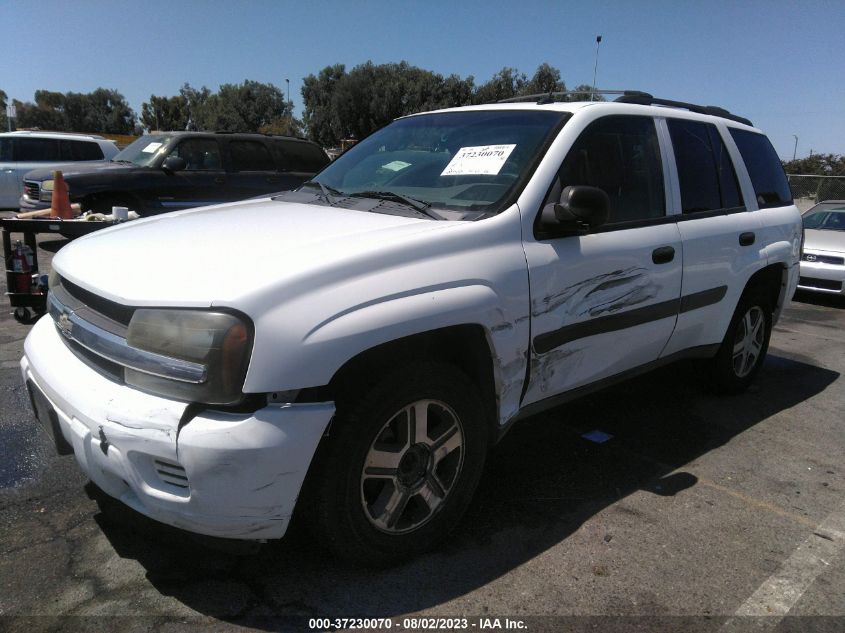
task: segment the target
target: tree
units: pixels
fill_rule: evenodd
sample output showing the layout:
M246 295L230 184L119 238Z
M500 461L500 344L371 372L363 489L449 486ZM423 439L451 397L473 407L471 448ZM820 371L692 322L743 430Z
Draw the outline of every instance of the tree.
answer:
M343 136L340 130L340 125L333 107L333 98L337 85L346 75L345 67L342 63L323 68L316 77L312 74L304 78L301 92L304 104L303 120L307 130L309 138L325 146L333 146Z
M191 118L199 130L237 132L257 132L261 127L269 125L275 120L292 116L292 105L284 99L281 89L273 84L247 80L240 84L223 84L217 93L213 93L203 96L201 104L191 108Z
M337 145L342 138L352 137L361 138L398 117L417 112L472 103L474 91L474 78L462 79L456 75L443 76L402 61L378 65L368 62L358 65L348 72L343 65L327 66L316 75L310 75L304 79L302 93L305 106L304 121L310 138L325 146Z
M136 117L121 93L112 89L99 88L90 93L64 93L42 90L36 91L34 97L36 103L14 101L18 114L18 126L23 127L65 131L96 133L128 134L133 131Z
M198 121L202 119L205 106L211 94L210 90L204 86L200 89L195 89L186 82L180 90L180 96L185 99L188 115L188 119L186 125L186 129L196 131L200 129Z
M828 176L845 176L845 156L836 154L813 154L804 158L782 162L786 173L793 174L821 175Z
M149 102L142 103L141 122L147 130L159 130L164 131L183 130L187 128L189 120L188 100L182 94L175 96L167 97L151 95Z
M544 63L539 66L531 79L525 83L519 90L519 94L524 95L543 93L560 92L566 91L566 85L561 79L561 74L559 70L551 66L547 63Z
M267 124L262 126L258 130L259 133L266 134L287 135L304 137L304 127L302 121L292 116L292 114L276 117Z
M0 132L4 132L8 130L8 122L6 114L7 102L7 95L4 90L0 90Z
M515 97L520 94L527 81L526 75L514 68L504 67L487 82L478 87L474 96L473 102L477 104L494 102Z

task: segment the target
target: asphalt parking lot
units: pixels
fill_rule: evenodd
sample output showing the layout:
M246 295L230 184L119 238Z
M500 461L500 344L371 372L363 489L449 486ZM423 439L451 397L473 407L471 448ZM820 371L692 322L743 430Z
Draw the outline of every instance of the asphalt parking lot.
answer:
M674 365L518 424L492 454L477 497L461 526L440 549L402 566L373 572L334 561L303 533L255 548L231 548L160 525L105 497L82 477L72 457L57 457L31 415L17 365L29 326L16 323L3 303L0 318L0 630L179 630L188 627L308 630L308 618L392 618L397 631L408 616L467 616L472 629L495 617L521 621L531 630L742 630L844 630L845 619L845 303L799 295L776 327L764 370L748 394L724 398L708 393L694 364ZM600 444L581 437L594 429L613 437Z

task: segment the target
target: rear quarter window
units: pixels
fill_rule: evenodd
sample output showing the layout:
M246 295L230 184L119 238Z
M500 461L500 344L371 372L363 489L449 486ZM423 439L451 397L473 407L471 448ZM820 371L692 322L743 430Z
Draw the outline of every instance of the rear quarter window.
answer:
M757 200L759 208L770 208L788 205L792 203L792 196L786 176L779 158L769 140L765 135L753 132L731 128L730 132L740 152L749 174Z
M330 161L323 151L317 146L309 143L290 141L274 141L272 145L277 159L286 171L294 171L317 172L327 165Z
M61 156L62 160L75 161L81 161L104 160L104 155L98 143L87 141L61 140Z
M249 140L232 140L228 142L234 171L276 171L276 167L268 149L262 142Z

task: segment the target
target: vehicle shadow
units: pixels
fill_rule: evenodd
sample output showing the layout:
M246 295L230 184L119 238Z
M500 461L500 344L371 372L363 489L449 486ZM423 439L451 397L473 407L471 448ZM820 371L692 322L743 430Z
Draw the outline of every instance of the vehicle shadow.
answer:
M387 617L416 612L455 599L492 581L560 543L597 513L639 490L669 496L697 484L697 478L682 467L774 415L824 391L840 374L797 360L770 354L755 386L742 396L725 398L708 393L693 362L671 366L518 423L492 453L476 497L460 526L439 549L398 567L380 570L357 568L328 556L304 534L293 530L283 541L240 551L195 539L187 533L152 522L99 492L96 497L100 510L95 519L119 556L139 561L156 590L203 614L237 624L272 629L291 617ZM613 437L600 444L584 439L581 434L598 429Z

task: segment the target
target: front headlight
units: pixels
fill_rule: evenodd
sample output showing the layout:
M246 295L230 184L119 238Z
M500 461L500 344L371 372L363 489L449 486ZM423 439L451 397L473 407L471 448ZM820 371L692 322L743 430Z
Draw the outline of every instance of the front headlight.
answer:
M139 309L134 312L128 328L127 343L134 348L206 366L206 377L200 382L187 381L167 375L165 367L161 372L148 373L126 367L124 374L126 383L152 393L183 400L221 405L238 403L242 397L242 390L252 346L252 328L248 320L227 312L169 309Z
M48 192L52 192L54 187L54 180L50 179L51 180L46 180L42 181L40 187L42 191Z

